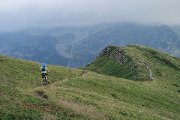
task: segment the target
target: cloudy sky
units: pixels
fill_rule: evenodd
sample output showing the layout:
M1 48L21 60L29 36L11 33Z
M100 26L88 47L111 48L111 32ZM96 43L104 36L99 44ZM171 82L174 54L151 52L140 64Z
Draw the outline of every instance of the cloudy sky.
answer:
M88 25L101 23L118 22L134 22L146 24L161 24L176 25L180 25L180 0L0 0L0 31L5 31L9 30L22 29L30 27L47 27L51 26L74 25Z

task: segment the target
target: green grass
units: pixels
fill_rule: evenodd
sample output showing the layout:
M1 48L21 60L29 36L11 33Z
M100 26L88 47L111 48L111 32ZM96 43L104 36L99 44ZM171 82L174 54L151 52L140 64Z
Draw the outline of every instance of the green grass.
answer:
M162 69L167 68L172 68L177 71L180 71L180 68L179 59L171 57L168 55L164 53L159 52L150 48L143 47L143 46L130 45L126 47L118 47L110 46L104 49L104 51L97 57L95 61L88 65L86 69L89 70L102 74L123 78L134 80L140 80L142 81L149 80L153 79L149 77L149 69L151 70L153 75L152 77L156 77L156 74L161 71L161 67L162 65ZM158 72L153 69L157 67L159 70ZM113 56L111 55L115 56L110 58L109 56ZM113 54L116 53L115 55Z
M106 54L101 55L98 59L89 66L97 70L94 72L87 70L66 68L58 66L48 65L49 72L48 80L52 83L46 86L43 86L39 73L39 64L34 62L27 61L16 59L0 56L0 119L4 120L9 119L33 119L31 120L45 119L59 120L66 119L80 120L89 119L95 119L120 120L118 119L127 120L131 119L134 120L162 120L171 119L176 120L180 119L180 98L179 94L180 86L180 60L163 53L158 52L149 48L138 46L129 46L121 48L124 50L129 61L137 62L141 60L149 65L153 73L154 80L145 80L146 76L146 68L140 66L132 72L128 71L128 64L118 64L115 60L109 61L105 55ZM144 79L138 80L141 76ZM111 50L108 54L112 52ZM100 73L99 75L96 71ZM134 75L138 74L138 76Z
M146 70L146 66L141 62L142 65L138 65L137 61L138 62L140 63L140 59L139 61L135 59L129 54L128 53L123 47L118 47L110 46L106 48L105 48L103 52L97 57L95 61L88 65L86 69L99 73L107 75L109 75L117 77L129 79L136 80L141 80L148 79L147 73L149 72ZM119 54L120 52L120 56Z

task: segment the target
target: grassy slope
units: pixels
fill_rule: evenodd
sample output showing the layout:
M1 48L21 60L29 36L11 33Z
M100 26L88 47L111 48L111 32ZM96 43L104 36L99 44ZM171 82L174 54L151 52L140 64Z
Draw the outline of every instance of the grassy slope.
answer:
M143 50L148 48L141 49L134 47L125 48L129 55L132 54L134 57L143 56L144 61L150 62L151 68L154 73L154 81L135 81L98 74L85 70L72 69L54 66L48 66L50 71L49 79L51 84L43 87L38 74L39 70L39 66L37 63L19 60L0 56L0 118L3 119L72 119L155 119L159 120L168 119L180 119L179 112L180 114L180 103L179 105L180 98L178 90L180 86L180 72L178 68L180 67L180 61L164 54L156 53L157 57L145 57L150 53ZM170 63L165 60L169 59ZM141 54L139 54L141 50Z
M140 77L139 73L142 73L140 72L138 72L137 67L135 69L131 70L132 65L133 66L138 66L133 63L134 60L126 53L123 52L126 52L122 49L117 48L119 47L110 46L108 47L106 47L98 57L97 57L95 61L94 60L91 64L90 63L86 69L99 73L107 75L111 75L112 76L126 78L135 80L139 80L140 78ZM121 53L121 55L119 55L117 54ZM125 57L122 58L122 56L123 56ZM121 56L119 57L117 56Z
M157 73L164 72L163 68L172 68L179 71L180 69L179 59L173 58L168 55L164 53L159 52L152 49L141 46L129 45L131 46L123 47L118 47L110 46L104 49L104 51L97 57L95 61L94 60L91 64L90 63L86 69L103 74L129 79L136 80L149 80L149 69L152 71L153 75L152 77L156 77ZM114 57L109 57L109 56L113 56Z

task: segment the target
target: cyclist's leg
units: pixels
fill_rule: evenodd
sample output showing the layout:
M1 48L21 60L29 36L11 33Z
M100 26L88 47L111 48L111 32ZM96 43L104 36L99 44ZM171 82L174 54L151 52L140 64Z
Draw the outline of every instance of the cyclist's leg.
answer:
M44 79L44 83L47 84L47 80L45 75Z
M44 81L44 74L42 73L41 74L43 83Z
M46 79L46 83L48 84L47 76L47 72L45 77Z
M42 76L43 84L46 84L46 77L45 73L42 73Z

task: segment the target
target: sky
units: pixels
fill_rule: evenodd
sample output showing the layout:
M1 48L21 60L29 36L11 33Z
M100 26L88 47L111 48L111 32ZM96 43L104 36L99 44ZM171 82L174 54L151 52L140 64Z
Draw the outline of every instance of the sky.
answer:
M176 25L180 25L180 0L0 0L0 31L9 31L19 29L24 29L34 27L47 27L68 26L75 25L77 26L99 24L103 23L124 22L129 22L145 24L159 24Z

